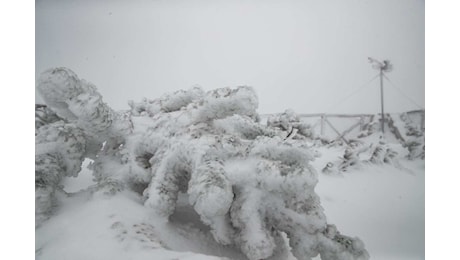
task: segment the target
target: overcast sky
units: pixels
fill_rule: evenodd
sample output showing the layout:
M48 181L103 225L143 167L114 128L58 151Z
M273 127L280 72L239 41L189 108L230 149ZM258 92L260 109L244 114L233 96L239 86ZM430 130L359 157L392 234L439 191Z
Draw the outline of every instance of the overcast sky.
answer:
M164 93L199 85L206 90L229 86L249 85L255 88L259 98L259 113L281 112L289 108L299 113L335 112L346 113L378 113L380 109L380 92L378 78L367 84L378 73L368 62L367 57L391 60L395 69L387 75L392 84L385 80L385 107L387 112L400 112L425 107L425 33L425 2L420 0L255 0L206 0L100 1L36 0L36 77L47 68L63 66L70 68L83 78L95 84L107 103L115 109L126 109L128 100L140 101L142 97L156 98Z

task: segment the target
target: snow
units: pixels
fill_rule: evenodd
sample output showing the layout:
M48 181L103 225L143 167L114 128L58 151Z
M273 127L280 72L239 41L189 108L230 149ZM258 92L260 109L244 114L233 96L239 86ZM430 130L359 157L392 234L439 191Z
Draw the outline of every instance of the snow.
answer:
M316 191L319 195L329 222L334 223L343 232L352 236L358 236L365 244L372 259L424 259L424 225L425 221L424 214L425 209L424 196L425 183L424 166L424 161L420 160L413 161L401 160L404 169L399 169L389 165L366 165L348 172L341 176L333 176L320 174ZM327 154L329 158L321 157L311 164L317 167L334 158L334 154L340 156L339 149L332 150L324 148L319 150L323 155Z
M293 111L288 111L269 121L267 127L259 123L257 95L251 87L223 88L204 93L199 88L171 93L159 99L130 103L131 111L115 112L104 103L95 86L78 78L64 67L44 73L38 89L51 100L51 109L70 111L75 116L48 123L36 130L36 144L55 144L56 154L44 147L36 157L36 202L40 202L36 210L36 257L46 259L142 258L148 256L182 259L201 255L255 260L292 258L288 250L299 260L307 260L320 254L323 260L359 260L370 259L364 244L369 240L376 255L404 256L411 255L420 247L413 235L419 236L423 220L424 183L412 180L424 172L423 160L409 161L404 147L393 139L380 137L374 133L346 147L316 139L309 126L300 122ZM396 235L415 243L393 252L401 243L392 237ZM334 171L317 171L326 165L338 165ZM66 176L76 176L80 171L80 177L72 180ZM324 183L316 188L320 175ZM345 233L354 237L343 235L342 224L346 226ZM328 220L324 209L332 212ZM321 196L327 202L321 206ZM396 225L397 232L390 233Z
M157 239L159 233L152 224L154 220L146 218L146 209L134 194L123 194L108 198L102 197L88 200L85 196L80 196L70 199L57 215L51 219L47 224L36 230L36 251L37 259L76 259L152 259L152 255L156 259L220 259L217 257L207 256L180 250L174 251L165 249L163 243ZM177 246L181 247L181 241L177 241ZM166 231L168 227L163 227Z
M36 229L36 259L116 259L226 259L246 260L245 256L233 247L221 245L214 241L210 228L202 223L199 216L189 204L187 195L181 193L175 213L170 217L169 223L156 219L143 204L139 195L125 191L112 197L102 195L85 193L69 198L55 216ZM319 181L316 188L329 223L333 223L345 234L359 237L364 243L372 259L397 260L424 259L424 160L399 160L403 168L397 168L391 165L362 165L358 168L352 168L341 175L318 174ZM91 162L87 160L82 167L82 171L77 178L69 177L65 179L64 183L66 192L78 191L93 183L89 170L84 166ZM333 161L343 154L344 147L320 147L316 150L322 155L312 162L313 167L321 170L328 161ZM295 259L291 254L288 259Z

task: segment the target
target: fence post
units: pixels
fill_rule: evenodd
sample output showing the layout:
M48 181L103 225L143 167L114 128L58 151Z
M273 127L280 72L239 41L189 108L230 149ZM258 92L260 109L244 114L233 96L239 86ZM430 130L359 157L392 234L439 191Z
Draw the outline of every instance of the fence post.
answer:
M359 121L360 125L360 131L363 131L364 129L364 117L362 116L360 116L360 123Z

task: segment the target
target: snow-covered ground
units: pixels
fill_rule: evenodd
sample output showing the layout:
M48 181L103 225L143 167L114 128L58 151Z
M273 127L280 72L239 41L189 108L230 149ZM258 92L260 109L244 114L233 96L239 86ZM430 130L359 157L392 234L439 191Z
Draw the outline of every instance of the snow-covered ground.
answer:
M125 191L111 197L101 194L85 192L70 197L54 216L36 230L36 258L45 260L60 259L110 259L114 260L141 259L247 259L233 247L220 245L213 240L208 228L199 221L199 217L187 203L180 203L187 199L180 196L177 210L168 223L154 217L142 203L139 195ZM319 182L316 187L329 222L336 225L342 233L352 236L358 236L363 240L372 259L392 260L401 259L424 259L424 193L425 187L424 160L409 161L402 158L402 148L400 152L400 163L398 167L387 165L363 164L340 175L326 175L320 172L327 162L338 161L339 156L343 155L344 147L320 147L316 149L320 155L312 164L319 172ZM93 185L91 171L85 168L77 178L69 178L65 180L65 191L75 192Z
M358 169L353 169L340 176L319 175L319 182L315 189L321 198L321 202L330 223L334 223L343 233L360 237L364 241L372 259L390 260L395 259L424 259L425 209L424 196L425 182L424 169L425 165L423 160L410 161L406 160L400 160L402 169L386 165L363 165ZM318 167L334 157L334 153L328 149L320 150L324 156L312 163Z

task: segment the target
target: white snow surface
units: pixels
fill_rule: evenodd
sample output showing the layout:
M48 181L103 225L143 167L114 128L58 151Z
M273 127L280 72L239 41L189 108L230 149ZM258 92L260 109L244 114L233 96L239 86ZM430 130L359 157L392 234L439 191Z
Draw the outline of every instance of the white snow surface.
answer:
M334 223L342 232L351 236L359 236L365 245L372 259L393 260L414 259L424 259L425 225L425 192L425 165L423 160L400 160L401 169L390 165L364 165L338 176L320 174L316 190L321 199L321 204L330 223ZM317 167L324 166L327 161L334 160L334 152L327 148L323 148L319 151L324 155L311 164Z
M113 260L138 259L238 259L247 259L240 251L230 246L224 246L215 242L208 226L203 224L196 213L187 202L188 198L183 193L179 198L178 207L168 223L154 217L149 208L145 207L139 195L128 191L124 191L113 196L107 196L100 193L80 192L66 199L55 215L36 229L36 259L69 259L109 259ZM383 260L424 259L424 189L425 181L423 160L415 160L411 161L403 159L404 151L399 145L392 145L399 153L400 166L386 165L363 164L339 175L327 175L319 173L319 181L316 188L329 223L334 223L341 232L350 236L357 236L363 241L372 259ZM90 162L85 160L78 178L69 177L65 179L64 183L66 192L77 192L93 184L91 173L85 166ZM322 155L310 164L320 171L328 162L338 161L345 148L341 147L318 147L316 152ZM287 259L295 259L291 254Z

